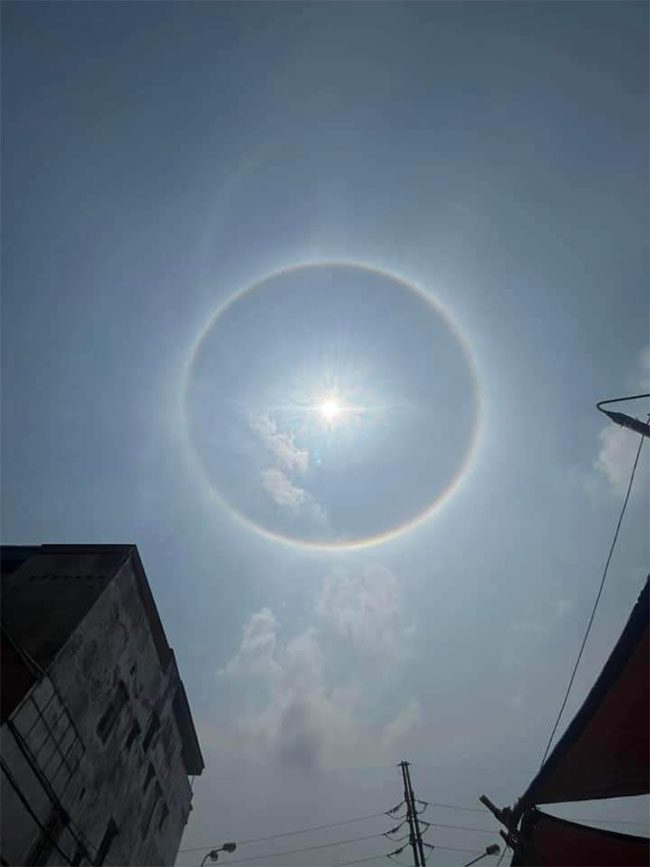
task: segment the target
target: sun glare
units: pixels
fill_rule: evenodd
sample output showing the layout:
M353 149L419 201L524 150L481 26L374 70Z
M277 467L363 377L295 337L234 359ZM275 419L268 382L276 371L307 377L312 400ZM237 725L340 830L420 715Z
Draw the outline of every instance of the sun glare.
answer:
M342 408L338 402L334 399L328 399L319 404L319 411L322 417L328 422L333 422L341 415Z

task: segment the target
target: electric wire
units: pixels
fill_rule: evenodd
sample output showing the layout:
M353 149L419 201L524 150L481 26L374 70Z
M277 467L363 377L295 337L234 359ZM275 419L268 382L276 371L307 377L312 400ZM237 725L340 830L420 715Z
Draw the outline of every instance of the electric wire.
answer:
M378 853L378 854L369 856L362 858L344 862L340 862L333 867L347 867L350 865L361 863L373 860L378 859L389 857L388 853Z
M495 831L488 829L484 829L468 826L460 826L449 824L430 822L424 822L430 827L478 832L492 835ZM404 823L403 821L400 826L398 826L390 831L384 832L384 835L388 835L395 832L401 828Z
M283 837L293 836L314 831L337 827L367 820L368 819L387 815L385 811L342 821L304 828L260 837L237 841L237 846L277 839ZM181 849L178 854L203 851L216 848L217 844L212 844L207 846Z
M599 587L583 639L564 695L558 715L550 735L541 763L542 766L546 759L566 705L575 677L595 616L602 593L617 540L630 495L645 436L641 435L640 440L623 504L620 513L615 531L606 561Z
M317 845L279 852L262 854L262 855L253 856L243 859L237 859L223 863L228 865L245 863L253 861L280 857L282 856L295 854L327 848L375 838L384 836L380 832L375 834L367 835L355 838L351 838Z

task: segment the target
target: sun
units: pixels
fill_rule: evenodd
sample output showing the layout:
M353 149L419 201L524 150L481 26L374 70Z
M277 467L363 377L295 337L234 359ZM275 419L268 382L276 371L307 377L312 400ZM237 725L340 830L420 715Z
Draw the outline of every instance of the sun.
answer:
M342 408L336 399L330 398L320 403L318 408L321 415L326 422L333 423L341 414Z

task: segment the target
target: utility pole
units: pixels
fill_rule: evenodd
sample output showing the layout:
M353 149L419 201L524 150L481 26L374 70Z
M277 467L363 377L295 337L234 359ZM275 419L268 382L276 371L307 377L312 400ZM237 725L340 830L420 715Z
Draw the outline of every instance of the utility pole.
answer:
M414 861L415 867L426 867L426 863L417 812L415 806L415 799L410 778L409 767L409 762L403 761L398 765L401 769L404 786L404 799L407 811L406 816L409 825L410 837L409 841L413 851Z
M423 844L417 811L415 805L415 798L410 777L409 763L405 763L406 767L406 776L409 788L411 799L416 837L419 851L421 864L426 867L426 862L424 852Z

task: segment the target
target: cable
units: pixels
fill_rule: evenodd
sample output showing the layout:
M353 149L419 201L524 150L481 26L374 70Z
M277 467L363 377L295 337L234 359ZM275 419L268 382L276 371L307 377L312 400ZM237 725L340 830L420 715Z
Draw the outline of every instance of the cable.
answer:
M627 506L644 440L644 436L641 436L625 497L619 517L613 539L608 554L600 584L582 642L569 680L561 706L543 755L541 765L544 764L567 702L575 677L594 619L608 572L609 567Z
M450 809L454 809L462 811L474 812L478 813L485 814L485 810L480 808L476 808L468 807L457 805L429 802L431 807L445 808Z
M340 862L334 867L347 867L347 865L351 865L366 862L371 860L389 857L386 853L378 853L378 854L359 859L354 860L345 862Z
M505 845L502 851L499 859L497 863L496 867L500 867L499 866L505 855L507 850L510 847L507 845Z
M237 859L232 861L228 861L227 864L239 864L262 859L273 858L305 852L318 850L330 847L337 846L379 837L384 835L379 833L370 835L327 843L280 852L263 854L264 855L253 856L243 859Z
M424 844L433 850L437 850L450 851L468 854L479 854L481 850L468 850L470 849L452 847L442 846L435 844L430 844L426 843Z
M238 847L247 844L267 841L279 838L297 835L313 831L326 829L350 824L381 816L386 816L386 811L333 823L310 827L266 836L258 838L253 838L236 842ZM212 844L208 846L182 849L177 854L192 852L198 852L216 848L217 844Z
M467 826L460 826L449 824L430 822L425 822L430 827L449 829L478 832L493 835L495 831L488 829L483 829ZM384 833L384 836L396 832L402 826L397 826L396 828Z
M332 827L336 827L358 822L396 812L403 805L402 801L390 810L339 822L316 826L270 835L263 837L238 841L237 845L240 846L251 843L262 842L283 837L297 835L317 830L322 830ZM434 802L429 802L429 806L433 807L485 814L485 810L478 808L463 806L455 804L450 804ZM178 854L203 851L215 848L218 844L214 843L207 846L181 849Z

